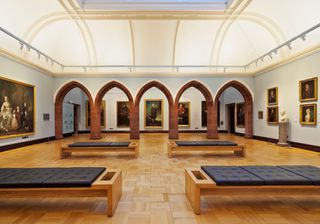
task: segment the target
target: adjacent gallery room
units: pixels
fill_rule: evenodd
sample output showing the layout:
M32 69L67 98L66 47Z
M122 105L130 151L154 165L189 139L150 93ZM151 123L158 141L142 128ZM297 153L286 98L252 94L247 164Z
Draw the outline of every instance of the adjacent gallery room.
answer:
M320 100L319 96L320 62L320 0L88 0L11 0L1 1L0 14L0 224L47 224L51 223L70 224L102 223L141 224L237 223L266 224L320 224Z

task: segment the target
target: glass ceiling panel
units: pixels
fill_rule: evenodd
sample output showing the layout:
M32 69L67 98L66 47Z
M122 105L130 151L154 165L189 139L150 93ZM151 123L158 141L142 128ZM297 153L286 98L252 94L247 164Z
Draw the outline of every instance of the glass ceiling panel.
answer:
M223 10L227 9L230 4L231 4L233 0L77 0L82 9L87 10L107 10L142 11L196 11L219 10Z

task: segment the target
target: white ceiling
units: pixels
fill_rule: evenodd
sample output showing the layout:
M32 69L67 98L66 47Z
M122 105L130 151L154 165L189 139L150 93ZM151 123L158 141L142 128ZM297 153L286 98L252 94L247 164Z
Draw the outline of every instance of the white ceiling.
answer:
M62 68L56 64L52 64L42 56L38 60L38 55L32 49L29 53L25 46L21 51L19 42L0 31L0 46L2 54L9 54L52 72L56 76L80 75L91 76L98 75L125 74L132 76L144 74L149 75L161 74L166 75L237 75L241 76L250 75L307 51L320 48L320 29L316 29L306 36L305 41L299 39L291 44L292 50L284 46L279 52L271 57L266 57L256 65L255 63L245 70L241 68L209 68L200 66L244 66L276 47L319 23L320 23L320 0L234 0L227 10L197 11L125 11L83 10L76 0L34 0L30 1L12 0L0 0L0 26L28 43L63 65L82 66L78 68ZM87 68L84 71L83 66L97 66L116 66L105 68ZM129 66L152 66L143 68L139 67L129 70ZM180 66L178 70L169 66ZM191 66L186 68L182 66Z

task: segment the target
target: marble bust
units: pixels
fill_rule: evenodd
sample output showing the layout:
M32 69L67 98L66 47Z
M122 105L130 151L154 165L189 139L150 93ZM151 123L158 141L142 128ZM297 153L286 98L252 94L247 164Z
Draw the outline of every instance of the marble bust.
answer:
M280 122L284 123L287 122L288 118L287 120L287 115L285 111L281 111L280 114Z

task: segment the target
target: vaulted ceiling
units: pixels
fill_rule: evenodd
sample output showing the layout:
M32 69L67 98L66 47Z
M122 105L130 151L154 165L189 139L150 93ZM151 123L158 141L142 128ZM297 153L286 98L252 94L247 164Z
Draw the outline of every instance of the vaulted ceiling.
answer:
M229 75L250 76L293 59L302 55L318 51L320 46L320 29L314 27L320 23L320 0L237 0L229 1L213 0L214 4L224 4L224 8L218 6L209 10L199 9L194 10L184 9L167 10L163 8L156 11L149 8L128 8L119 1L115 0L124 10L106 8L105 0L34 0L30 1L14 0L0 0L0 26L3 30L0 34L0 53L23 61L56 76L63 76L80 75L89 76L123 74L130 76L141 75L188 75L225 76ZM291 42L286 41L298 36L312 27L315 29ZM34 49L28 50L25 42L41 52L40 56ZM24 42L18 41L4 32L4 30L15 36ZM141 1L137 1L141 6L150 7ZM284 43L287 43L278 50L271 51ZM258 58L266 54L263 58Z

